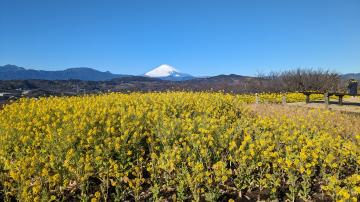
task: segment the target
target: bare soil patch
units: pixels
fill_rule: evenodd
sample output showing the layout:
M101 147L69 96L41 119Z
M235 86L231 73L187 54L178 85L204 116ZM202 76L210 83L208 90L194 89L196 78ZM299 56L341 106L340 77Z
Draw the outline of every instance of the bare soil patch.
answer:
M338 111L344 112L355 113L359 113L360 115L360 97L346 97L348 98L344 98L343 105L339 105L338 102L339 101L335 99L331 99L330 102L330 103L327 107L324 102L325 101L313 101L307 104L305 102L289 103L286 105L290 106L294 106L312 108L320 108Z

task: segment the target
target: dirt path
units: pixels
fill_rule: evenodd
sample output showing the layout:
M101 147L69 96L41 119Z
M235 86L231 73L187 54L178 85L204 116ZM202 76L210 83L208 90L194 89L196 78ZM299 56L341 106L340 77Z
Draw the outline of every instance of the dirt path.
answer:
M342 105L338 105L338 100L332 99L330 101L330 105L329 103L328 109L333 110L347 112L356 113L360 113L360 97L347 97L349 98L344 98L344 104ZM323 101L314 101L308 104L306 104L305 102L291 103L286 104L290 106L295 106L313 108L326 108L326 106Z

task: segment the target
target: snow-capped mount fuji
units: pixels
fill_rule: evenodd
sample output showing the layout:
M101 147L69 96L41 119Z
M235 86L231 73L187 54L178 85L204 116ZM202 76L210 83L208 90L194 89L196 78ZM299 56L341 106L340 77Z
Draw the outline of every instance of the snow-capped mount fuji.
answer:
M178 70L175 68L167 64L162 64L156 68L144 74L145 76L153 78L158 78L164 80L178 81L187 80L193 79L194 77L189 74L183 73Z

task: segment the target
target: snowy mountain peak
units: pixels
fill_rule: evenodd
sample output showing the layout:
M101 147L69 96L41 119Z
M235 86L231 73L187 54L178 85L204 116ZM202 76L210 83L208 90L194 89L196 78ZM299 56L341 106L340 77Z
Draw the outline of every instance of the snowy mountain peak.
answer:
M158 67L144 74L147 76L152 77L166 77L175 74L176 77L176 73L179 73L179 71L173 67L169 65L165 64L163 64Z
M182 73L175 68L171 66L166 64L162 64L156 68L144 74L145 76L154 78L158 78L163 80L178 81L189 80L194 78L194 77L188 74L184 73Z

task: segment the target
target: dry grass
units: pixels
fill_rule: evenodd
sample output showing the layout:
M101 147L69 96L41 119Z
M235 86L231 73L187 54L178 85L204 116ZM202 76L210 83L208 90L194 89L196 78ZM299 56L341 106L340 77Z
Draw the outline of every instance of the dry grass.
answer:
M338 100L336 99L331 99L328 108L330 110L343 112L354 113L359 113L360 115L360 97L346 97L348 98L344 98L343 105L338 105ZM289 103L286 105L290 106L294 106L310 108L317 108L324 109L327 107L326 106L323 101L313 101L313 102L306 104L305 102Z
M335 129L340 129L346 134L360 134L360 114L356 113L344 113L344 111L324 109L324 104L317 104L323 107L313 108L295 107L291 103L285 106L274 104L261 104L253 105L249 105L251 110L257 115L269 117L280 121L284 118L294 120L304 127L317 127L319 128L324 127L323 124L325 122L310 122L307 120L316 120L325 119L327 127L331 127ZM340 108L347 106L339 106ZM324 112L326 113L319 113Z

